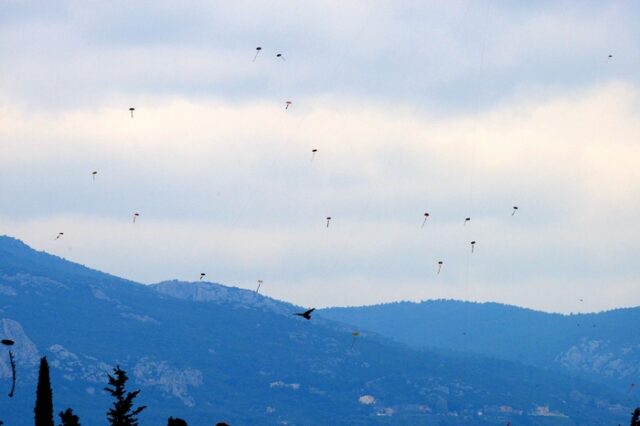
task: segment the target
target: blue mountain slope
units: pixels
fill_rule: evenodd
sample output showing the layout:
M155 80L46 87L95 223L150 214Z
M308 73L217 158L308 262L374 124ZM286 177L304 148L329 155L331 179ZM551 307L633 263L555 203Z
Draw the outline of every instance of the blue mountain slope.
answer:
M103 390L107 373L117 363L130 374L132 388L142 389L138 402L149 407L141 416L141 426L165 424L170 415L185 418L193 425L209 425L224 419L233 425L254 424L356 424L505 424L508 418L515 424L598 424L626 422L630 408L623 392L616 393L602 386L537 369L482 357L450 356L417 350L374 336L361 335L352 349L351 327L318 316L309 322L290 314L300 308L244 290L208 283L167 282L152 286L145 286L95 271L44 253L36 252L16 240L0 236L0 335L17 340L14 349L18 363L18 385L15 399L0 398L0 418L9 426L31 425L38 356L46 355L50 361L56 411L72 406L86 425L104 424L109 401ZM0 353L0 386L10 387L10 372L5 351Z
M556 369L625 389L632 383L640 383L640 328L635 326L640 323L640 308L620 309L601 313L568 315L551 314L510 306L493 303L472 303L447 300L438 300L419 303L404 302L362 307L325 309L321 313L326 317L379 333L400 342L417 347L471 352L506 360L518 361L531 365Z

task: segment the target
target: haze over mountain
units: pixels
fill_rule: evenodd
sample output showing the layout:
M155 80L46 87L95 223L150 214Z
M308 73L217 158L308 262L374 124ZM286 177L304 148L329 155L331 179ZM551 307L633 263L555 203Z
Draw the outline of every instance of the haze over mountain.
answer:
M364 329L372 331L413 347L471 352L500 359L522 362L529 365L550 368L625 389L632 384L640 383L640 330L636 326L640 321L640 308L626 308L597 313L567 315L547 313L495 303L474 303L449 300L437 300L418 303L404 302L361 307L324 309L321 314L328 318L353 324Z
M627 421L632 405L624 391L548 370L478 355L448 354L413 348L363 330L352 347L354 326L332 321L331 311L322 311L309 321L291 315L302 308L249 291L212 283L167 281L149 287L110 275L31 249L16 239L0 236L0 334L16 341L14 348L18 366L18 384L15 398L0 398L0 417L9 426L31 425L37 360L46 355L50 362L56 412L71 406L87 425L101 424L110 401L102 391L108 371L118 363L131 377L130 387L142 389L138 402L149 407L141 416L141 426L163 424L170 415L184 418L194 425L212 424L223 419L232 424L505 424L508 419L514 424L602 425ZM0 385L8 387L10 372L5 352L0 355ZM460 333L454 324L448 327L452 335Z

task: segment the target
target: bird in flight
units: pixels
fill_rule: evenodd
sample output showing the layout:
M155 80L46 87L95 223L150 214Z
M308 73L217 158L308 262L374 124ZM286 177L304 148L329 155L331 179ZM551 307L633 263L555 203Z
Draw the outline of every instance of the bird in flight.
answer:
M312 308L302 313L294 313L294 315L303 317L304 318L308 320L312 319L311 318L311 314L315 309L316 308Z

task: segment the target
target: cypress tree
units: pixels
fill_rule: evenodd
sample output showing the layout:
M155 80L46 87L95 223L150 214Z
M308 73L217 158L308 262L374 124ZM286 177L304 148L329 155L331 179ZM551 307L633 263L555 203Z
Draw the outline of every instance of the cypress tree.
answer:
M113 396L115 400L112 407L107 413L107 418L111 426L138 426L137 415L147 407L143 406L133 409L134 400L140 392L140 390L129 392L126 391L125 386L128 379L125 371L116 366L113 371L114 375L108 375L109 386L104 389Z
M39 374L36 392L36 401L34 410L35 416L35 426L54 426L53 413L52 391L51 387L48 363L46 357L42 357L40 361Z
M79 421L79 417L73 413L73 409L69 408L65 411L59 413L60 418L61 422L60 426L81 426Z

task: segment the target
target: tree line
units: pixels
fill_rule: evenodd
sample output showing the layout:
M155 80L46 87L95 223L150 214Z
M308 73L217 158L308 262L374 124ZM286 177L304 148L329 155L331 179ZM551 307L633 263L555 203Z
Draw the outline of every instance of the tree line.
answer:
M148 407L144 406L136 406L135 401L141 390L127 391L126 386L128 379L126 372L117 365L113 370L112 374L107 374L109 384L103 389L113 398L113 402L106 415L109 426L138 426L138 416ZM42 357L40 362L34 411L35 426L56 426L54 420L53 392L50 380L50 370L46 357ZM80 419L74 412L72 408L68 408L58 413L60 420L59 426L81 426ZM188 426L187 422L183 419L170 417L166 426ZM222 422L215 426L230 426ZM4 425L1 419L0 425Z

